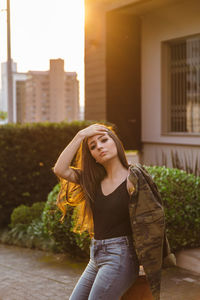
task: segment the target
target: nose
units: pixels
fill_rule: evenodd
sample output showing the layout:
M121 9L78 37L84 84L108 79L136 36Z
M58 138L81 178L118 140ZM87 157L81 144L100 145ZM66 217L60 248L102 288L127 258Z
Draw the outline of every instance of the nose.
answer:
M98 141L97 144L97 149L99 149L97 150L102 149L102 145L100 141Z

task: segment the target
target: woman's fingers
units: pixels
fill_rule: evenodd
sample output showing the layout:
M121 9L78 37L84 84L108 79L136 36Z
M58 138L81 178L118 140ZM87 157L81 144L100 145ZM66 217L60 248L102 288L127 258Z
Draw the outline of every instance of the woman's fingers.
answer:
M90 126L85 129L88 129L87 134L88 132L89 137L90 136L100 133L105 132L105 133L107 132L107 128L105 126L97 124L94 124Z
M83 135L85 137L89 137L99 134L105 133L109 130L103 125L97 124L93 124L89 126L82 130L81 131L81 135Z
M102 125L97 125L99 126L95 126L93 129L95 130L91 130L94 132L90 132L95 134L102 133L106 133L108 131L106 127Z

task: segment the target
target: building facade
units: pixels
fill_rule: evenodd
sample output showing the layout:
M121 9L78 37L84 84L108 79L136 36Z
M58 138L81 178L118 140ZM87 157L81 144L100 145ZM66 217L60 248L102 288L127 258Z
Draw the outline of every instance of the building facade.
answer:
M172 166L174 158L178 157L180 165L190 164L191 168L200 168L200 59L200 20L199 16L200 2L196 0L155 0L149 1L135 0L86 0L85 49L85 118L100 120L105 119L117 125L121 137L126 149L136 149L140 151L141 162L145 164L152 164Z
M79 120L79 83L77 79L77 74L74 72L64 72L64 61L61 59L56 59L54 60L50 60L50 71L28 71L28 77L26 83L26 93L25 122L41 122L45 121L54 122L59 122L64 120L68 121Z
M52 59L50 62L50 66L49 71L30 71L26 73L18 73L16 69L16 63L13 67L13 90L14 112L14 122L26 123L27 122L46 122L44 121L54 122L80 120L79 103L79 83L76 72L65 72L64 67L64 60L60 59ZM3 64L2 89L2 97L4 105L2 110L7 111L7 80L6 63Z
M18 73L17 70L17 64L14 62L12 62L13 78L13 119L15 123L18 122L22 122L23 119L25 115L24 112L24 106L25 102L24 93L25 82L27 78L27 74L25 73ZM0 106L0 110L6 112L8 111L8 107L7 86L7 64L6 62L1 64L1 95Z

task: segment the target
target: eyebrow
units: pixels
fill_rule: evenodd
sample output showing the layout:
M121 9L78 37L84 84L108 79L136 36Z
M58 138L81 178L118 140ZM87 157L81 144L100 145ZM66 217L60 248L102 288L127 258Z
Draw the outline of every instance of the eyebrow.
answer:
M103 136L106 134L103 134L101 135L97 138L98 140ZM88 145L90 145L94 143L95 143L95 141L91 141Z

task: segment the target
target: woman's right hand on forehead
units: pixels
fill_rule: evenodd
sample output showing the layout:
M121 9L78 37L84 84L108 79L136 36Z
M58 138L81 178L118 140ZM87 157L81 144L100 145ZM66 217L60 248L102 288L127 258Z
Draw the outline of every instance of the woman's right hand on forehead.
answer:
M79 135L83 137L83 138L90 137L95 135L104 133L108 132L108 130L104 125L98 124L93 124L79 131Z
M71 182L79 183L78 179L77 178L77 173L71 167L71 163L76 153L80 146L80 145L84 138L90 137L95 135L102 134L106 133L108 130L104 125L98 124L93 124L79 131L72 140L66 147L62 152L58 158L53 170L56 175L67 180Z

